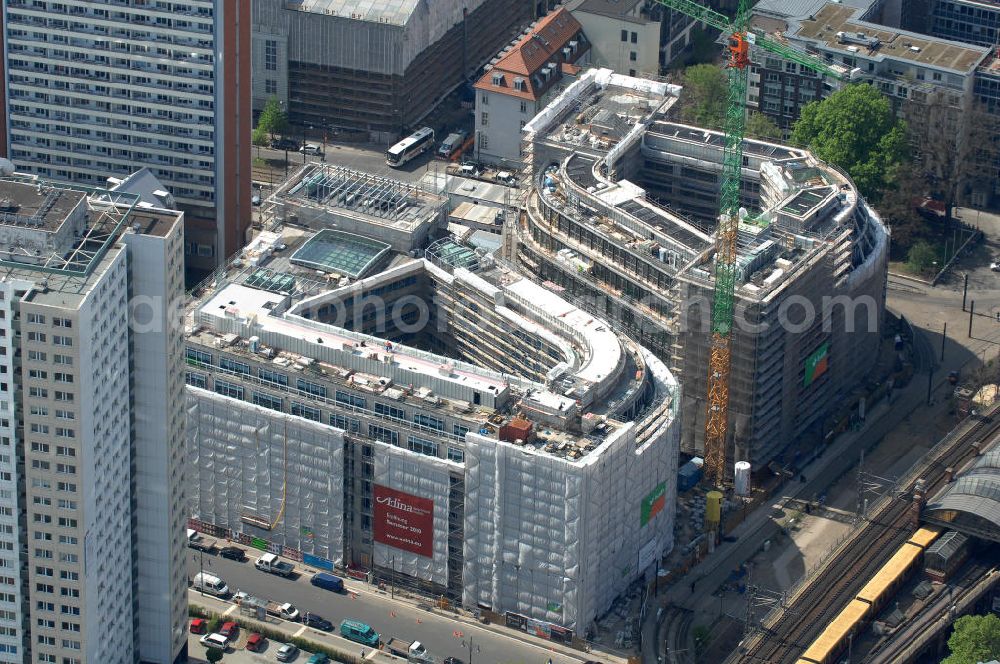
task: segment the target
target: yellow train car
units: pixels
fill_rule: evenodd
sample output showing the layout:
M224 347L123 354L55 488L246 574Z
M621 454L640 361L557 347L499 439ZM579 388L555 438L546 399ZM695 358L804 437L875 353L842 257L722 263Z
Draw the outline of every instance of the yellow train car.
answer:
M892 596L907 577L912 569L920 562L923 550L920 546L907 542L902 545L861 590L856 597L871 604L876 611L880 610L888 598Z
M829 664L837 661L836 657L846 648L849 636L858 634L861 625L865 623L869 615L871 607L868 603L854 599L841 611L800 657L800 661L810 664Z
M939 538L943 530L935 526L924 526L917 530L908 542L916 545L920 547L924 550L931 544Z

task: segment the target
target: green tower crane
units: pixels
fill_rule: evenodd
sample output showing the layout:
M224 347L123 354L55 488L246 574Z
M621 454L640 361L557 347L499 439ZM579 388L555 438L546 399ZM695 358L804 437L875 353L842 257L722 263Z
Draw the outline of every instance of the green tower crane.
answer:
M728 81L728 100L724 124L725 140L721 186L719 225L716 232L714 287L711 321L711 343L707 387L707 405L704 448L706 478L717 486L722 486L726 478L726 472L732 332L734 317L734 302L743 146L746 123L746 100L751 46L762 48L788 60L838 80L850 79L849 73L767 37L763 33L750 28L750 0L740 0L736 16L733 20L714 10L691 0L656 0L661 4L694 18L699 22L720 30L727 37L726 66Z

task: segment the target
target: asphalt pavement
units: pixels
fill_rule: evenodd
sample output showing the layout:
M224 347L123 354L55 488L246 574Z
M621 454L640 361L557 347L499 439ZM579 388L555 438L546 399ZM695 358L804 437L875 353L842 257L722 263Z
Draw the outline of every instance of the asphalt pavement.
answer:
M206 554L204 558L205 570L221 577L233 592L241 590L266 599L291 603L300 610L318 614L338 625L345 618L359 620L372 626L386 641L392 637L421 641L435 658L456 657L468 663L470 659L467 645L471 641L474 645L471 663L520 664L545 664L550 658L553 664L575 664L586 659L584 652L575 657L482 627L418 608L409 603L396 601L361 582L347 581L348 594L340 594L314 587L309 583L310 573L303 573L296 579L286 579L256 570L253 565L256 552L251 549L249 561L241 563ZM191 578L200 571L200 554L188 550L188 571Z
M429 170L433 172L437 168L443 173L448 162L435 158L431 150L396 168L388 167L385 158L385 147L371 144L351 145L343 145L328 143L322 156L306 156L296 151L288 151L289 168L292 173L304 163L324 161L328 163L347 167L367 173L385 176L408 183L417 183ZM286 152L282 150L253 147L253 156L268 160L284 161Z

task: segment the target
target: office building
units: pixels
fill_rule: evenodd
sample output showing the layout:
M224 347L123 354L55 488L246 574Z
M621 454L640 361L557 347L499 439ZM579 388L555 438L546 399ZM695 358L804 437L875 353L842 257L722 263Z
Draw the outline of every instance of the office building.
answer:
M179 662L186 656L186 590L183 461L184 429L180 329L165 322L183 297L183 214L140 202L136 194L57 183L26 175L0 176L0 330L0 445L6 465L0 502L7 517L0 554L5 570L0 606L0 662Z
M413 234L415 246L405 252L328 224L308 229L300 221L260 235L239 260L191 305L187 322L188 439L191 458L192 528L244 542L262 541L285 557L321 568L342 567L466 605L537 621L563 637L588 628L635 579L654 571L660 555L672 548L680 389L662 362L602 320L441 232L446 218L431 213L434 235L419 258L410 253L427 243ZM346 177L343 171L327 168L297 174L275 197L285 202L302 198L329 208L330 218L362 213L390 217L399 208L420 216L440 203L403 184Z
M698 456L703 454L711 307L714 284L714 233L718 211L724 135L666 120L681 91L676 87L594 69L586 74L524 128L533 170L526 211L512 230L517 243L508 251L519 267L565 289L564 296L607 319L657 354L684 386L681 451ZM805 436L822 441L830 417L863 381L879 356L879 326L884 310L889 232L846 176L803 150L749 139L745 144L741 203L748 212L740 225L730 395L730 454L761 469Z
M996 0L918 0L901 4L900 25L905 29L938 37L986 47L994 47L1000 44L1000 3Z
M991 48L946 39L952 35L947 30L939 37L886 26L886 4L878 0L850 0L842 3L829 0L790 3L779 0L763 0L754 7L753 25L801 50L853 71L853 79L873 84L888 97L898 115L909 123L915 157L926 160L926 169L933 174L938 157L925 150L950 150L966 159L964 143L973 130L968 123L976 123L981 99L976 95L977 79L990 73L984 68L992 59ZM762 52L751 72L747 103L773 119L783 130L789 131L806 103L825 97L842 85L801 66ZM1000 169L991 168L985 174L967 169L950 177L959 178L958 203L980 206L995 204L1000 186Z
M519 168L521 164L522 127L575 78L590 60L590 44L579 23L569 11L561 7L535 23L487 64L485 72L475 84L475 158L479 161Z
M531 0L440 0L432 3L415 0L377 0L362 4L346 0L259 0L253 3L254 46L253 81L253 106L259 111L269 97L275 96L286 106L291 122L297 126L339 128L370 133L371 139L390 143L419 123L442 99L471 76L532 17Z
M3 23L4 121L0 126L0 150L23 171L47 178L101 187L108 176L122 178L146 165L186 213L186 265L194 276L214 268L242 245L251 220L250 163L250 0L221 3L204 0L165 3L9 0L3 4Z

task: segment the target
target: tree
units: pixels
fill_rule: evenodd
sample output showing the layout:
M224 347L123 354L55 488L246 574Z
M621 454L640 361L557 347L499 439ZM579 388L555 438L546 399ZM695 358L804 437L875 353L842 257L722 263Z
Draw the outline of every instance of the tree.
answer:
M804 107L792 133L793 142L806 146L819 158L832 163L847 171L863 195L873 201L878 201L887 183L887 174L894 172L907 158L906 125L895 118L887 98L873 87L866 84L858 84L845 87L824 100L812 102Z
M763 139L778 139L782 138L782 133L780 128L767 116L759 112L751 111L747 119L745 132L747 136Z
M908 250L916 241L925 237L931 229L927 220L917 209L917 204L925 195L925 182L919 171L913 164L904 163L889 177L889 184L884 192L878 210L884 222L891 227L893 247Z
M222 660L224 655L223 651L216 648L209 648L206 653L206 658L208 662L214 664Z
M251 138L252 138L252 144L256 146L266 146L268 143L268 133L263 127L259 126L253 130Z
M721 128L724 124L728 99L728 79L722 69L712 64L700 64L685 69L683 76L683 88L680 113L682 120L700 126L711 128Z
M275 134L284 134L288 129L288 121L287 116L283 110L277 96L271 96L267 101L258 120L258 124L257 129L266 133L273 141Z
M1000 656L1000 618L993 614L986 615L964 616L955 621L953 631L948 641L950 654L941 664L977 664L995 659Z
M912 245L907 255L907 263L911 270L918 272L923 272L931 268L938 257L934 247L925 241L921 240Z

